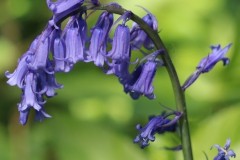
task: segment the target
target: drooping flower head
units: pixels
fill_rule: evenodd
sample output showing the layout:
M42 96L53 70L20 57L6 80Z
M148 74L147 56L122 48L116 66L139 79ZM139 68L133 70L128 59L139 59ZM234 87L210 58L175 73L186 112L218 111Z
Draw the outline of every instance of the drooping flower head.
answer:
M225 56L231 46L231 44L230 44L225 47L221 49L221 46L219 45L215 46L211 46L212 52L212 53L202 59L196 68L196 70L185 82L182 87L183 91L184 90L190 86L191 84L195 82L200 75L200 74L208 72L213 69L213 68L219 61L223 61L223 65L227 65L229 63L229 59L226 57Z
M136 128L139 132L139 133L134 140L134 143L139 143L142 149L149 145L149 141L154 141L155 139L155 134L162 134L166 132L174 132L176 131L177 123L180 118L182 115L182 113L180 112L175 112L173 113L168 113L170 114L162 113L161 115L157 116L151 116L149 119L149 121L143 128L139 123L136 127ZM168 117L172 115L176 116L172 119L171 119Z
M214 147L218 149L218 154L219 155L215 156L214 160L230 160L230 157L234 157L235 159L236 155L233 150L229 149L230 148L231 140L229 139L227 139L226 144L225 143L224 147L222 147L216 144L213 146ZM210 148L212 149L212 147Z
M119 63L123 61L130 61L130 54L129 56L130 50L130 31L128 27L125 24L121 25L122 24L118 25L115 31L112 44L112 49L108 52L107 57L111 58L111 59L119 62Z
M55 2L54 2L51 0L46 0L47 4L49 8L53 13L53 17L49 22L49 23L57 28L59 28L58 24L57 24L59 21L70 13L72 13L78 9L80 8L80 7L84 2L84 0L58 0Z
M87 57L88 61L93 61L96 66L103 67L105 60L106 62L107 47L108 37L110 29L113 23L113 15L112 13L104 12L99 16L99 18L96 24L91 30L91 36L89 48L88 55Z
M154 45L152 41L148 36L140 27L137 23L133 23L133 25L131 31L131 45L133 50L140 49L143 45L146 49L150 49L149 50L154 48ZM142 8L148 13L142 18L144 22L148 24L153 30L157 31L158 29L158 23L156 17L147 10L145 8L141 7Z
M136 70L134 71L129 79L125 81L124 86L124 88L125 92L130 94L130 95L133 99L137 99L142 95L143 95L150 99L154 99L155 97L154 92L153 94L154 89L152 83L155 76L156 71L158 66L159 66L159 62L156 57L161 53L163 52L161 51L156 51L150 55L145 62L138 66Z
M66 46L66 51L65 58L66 62L70 65L69 68L72 68L73 64L77 63L79 61L84 61L86 56L85 55L85 42L87 38L87 25L85 21L82 17L82 15L74 15L76 16L72 16L64 30L64 39Z

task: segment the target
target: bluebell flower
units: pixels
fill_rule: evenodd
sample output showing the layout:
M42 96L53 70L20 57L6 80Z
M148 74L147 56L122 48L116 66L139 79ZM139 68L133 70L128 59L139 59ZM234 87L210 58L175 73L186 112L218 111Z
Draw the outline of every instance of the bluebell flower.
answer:
M130 54L129 56L130 50L130 32L128 27L123 24L124 25L118 25L115 31L112 44L112 49L108 52L107 57L108 57L113 60L115 60L119 62L124 61L130 61Z
M105 60L106 62L106 57L105 57L107 50L106 51L107 45L105 42L104 44L103 36L104 34L102 29L100 28L95 28L92 33L91 39L90 42L89 50L88 52L89 56L86 58L90 61L93 61L95 65L99 67L103 67Z
M26 60L28 64L28 68L31 70L36 71L40 69L45 70L47 69L46 66L49 61L49 56L51 44L51 33L53 32L54 28L50 27L52 26L47 25L43 32L35 39L36 41L36 46L32 52L30 56L28 56L27 60Z
M116 29L114 35L112 45L112 49L108 52L106 56L110 59L111 62L108 62L108 69L106 73L107 74L114 74L119 78L120 82L120 83L124 84L129 80L131 76L128 70L129 68L130 61L131 55L130 36L130 31L128 27L125 24L129 19L132 13L130 12L126 12L116 20L114 24L118 23L121 20L123 20L122 24L119 24Z
M223 65L227 65L229 62L229 58L225 57L225 55L228 51L231 46L231 44L228 45L222 49L220 45L215 46L211 46L212 52L212 53L202 59L196 68L196 70L185 82L182 87L183 90L185 90L193 83L194 83L201 74L204 73L208 72L213 69L214 66L220 61L224 62L223 63Z
M64 30L64 40L66 47L65 61L67 62L66 65L68 65L68 68L71 69L75 63L79 62L77 61L82 61L86 59L85 50L85 44L87 37L87 25L85 21L86 20L83 20L81 16L72 16Z
M234 157L235 159L236 155L233 150L229 149L230 147L231 142L230 139L227 139L226 144L225 143L224 147L222 147L218 145L217 144L212 147L214 147L218 149L218 155L213 159L216 160L228 160L231 158L229 157Z
M131 31L131 45L133 50L140 49L143 45L146 49L150 49L149 50L154 48L154 45L152 41L148 36L140 27L137 23L134 22ZM144 22L148 24L153 30L157 31L158 29L158 24L157 20L155 16L145 9L143 8L144 10L148 12L147 15L146 15L142 18Z
M103 31L103 36L104 40L107 40L108 38L109 32L113 24L114 19L113 14L106 11L105 11L101 13L95 25L91 30L91 32L96 28L101 28Z
M50 25L55 26L58 30L59 26L58 24L61 19L80 8L80 7L84 2L84 0L58 0L55 2L54 2L51 0L46 0L47 4L49 8L53 13L53 17L49 22Z
M152 85L155 75L158 65L159 67L159 62L157 58L156 57L161 53L163 53L161 51L157 51L147 56L147 61L139 65L135 71L132 74L130 78L124 81L126 83L123 83L125 92L130 94L130 95L133 99L137 99L142 95L143 95L150 99L154 99L155 97L154 92L153 94L154 89L153 85Z
M105 60L106 62L107 47L108 37L110 29L113 23L113 15L112 13L104 12L99 16L99 18L96 24L91 30L91 37L90 41L89 50L87 53L88 55L87 57L88 61L93 61L96 66L103 67Z
M141 148L144 148L149 145L149 141L155 141L155 134L162 134L166 132L174 132L176 131L177 123L180 118L182 115L182 113L180 112L174 112L168 114L164 113L158 116L153 116L149 117L149 121L143 128L139 123L136 127L136 128L139 132L139 133L134 140L134 143L139 143L141 146ZM173 115L176 116L172 119L168 118Z
M115 74L119 79L122 84L123 84L127 83L131 76L129 72L129 66L130 62L126 61L122 61L120 62L113 60L112 63L108 64L109 68L106 72L106 74Z
M61 89L63 86L62 85L57 83L55 78L55 74L48 73L43 71L39 71L37 74L36 72L37 76L37 86L36 90L34 90L35 93L45 95L48 97L52 97L56 95L56 94L55 90L57 89Z
M153 92L154 88L153 88L152 84L157 68L157 63L153 61L147 61L147 62L141 65L136 69L132 75L132 78L130 82L128 82L130 83L125 85L125 91L128 92L133 99L138 99L142 94L150 99L154 99L155 97L154 93Z
M43 106L45 103L43 96L51 97L55 95L55 90L58 89L62 88L62 85L61 85L56 82L55 75L51 73L51 74L48 73L42 70L37 71L39 72L34 72L28 71L25 76L23 84L24 84L23 88L22 89L23 93L22 94L22 98L21 103L18 104L18 109L20 113L20 120L19 118L20 123L24 125L26 124L28 115L31 108L33 108L36 112L38 116L36 119L41 120L44 118L49 118L50 116L44 111Z
M55 29L53 33L53 39L51 45L51 50L53 55L54 71L57 72L66 72L70 70L70 67L69 69L67 64L66 66L66 59L65 61L66 53L66 45L64 40L62 36L62 30L60 29Z

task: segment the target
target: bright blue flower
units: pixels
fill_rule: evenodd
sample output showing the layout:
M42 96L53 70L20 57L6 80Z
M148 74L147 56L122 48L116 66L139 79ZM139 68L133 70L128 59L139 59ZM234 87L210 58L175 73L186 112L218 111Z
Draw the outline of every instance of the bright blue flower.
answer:
M233 150L229 149L230 147L231 142L230 139L227 139L226 143L224 147L221 147L218 145L217 144L212 147L214 147L218 149L218 155L213 159L216 160L230 160L230 157L234 157L235 159L236 155Z
M149 141L154 141L155 139L155 134L162 134L166 132L174 132L176 131L177 123L180 118L182 115L182 113L178 112L174 112L168 114L164 113L158 116L151 116L149 119L149 121L143 128L139 123L136 127L136 128L139 132L139 133L134 140L134 143L139 143L141 146L141 148L144 148L149 145ZM172 120L168 117L172 115L176 116L172 119Z
M195 82L200 75L200 74L208 72L213 69L213 68L219 61L223 61L223 65L227 65L229 62L229 60L225 55L228 51L231 46L231 44L228 45L222 49L220 45L215 46L211 46L212 52L212 53L202 59L196 68L196 70L185 82L182 87L183 91L184 90L190 86L191 84Z

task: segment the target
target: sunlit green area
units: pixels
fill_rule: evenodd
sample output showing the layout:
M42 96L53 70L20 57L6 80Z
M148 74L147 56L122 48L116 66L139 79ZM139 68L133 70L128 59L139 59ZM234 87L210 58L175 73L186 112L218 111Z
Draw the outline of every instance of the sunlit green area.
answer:
M51 12L47 8L45 1L29 0L0 0L0 7L0 91L0 160L182 160L182 152L164 151L164 147L173 147L180 144L180 140L177 134L165 134L156 137L156 141L144 150L132 142L137 134L135 127L137 123L145 124L148 120L148 116L160 114L164 109L163 105L175 109L175 103L169 79L165 68L159 68L154 83L157 98L151 101L142 96L139 100L133 100L123 92L123 89L117 78L111 75L105 75L102 70L96 67L91 63L78 63L70 73L61 73L57 75L58 82L64 85L63 89L57 91L59 95L48 100L45 106L46 110L53 117L42 122L35 122L33 111L26 126L21 126L18 122L17 104L21 97L21 91L16 87L7 86L4 74L8 69L11 73L16 66L18 58L27 50L31 42L41 31L51 16ZM240 58L240 0L234 0L154 0L117 0L123 7L132 11L142 17L146 13L138 5L145 7L157 17L159 24L159 34L166 45L178 73L181 83L194 71L196 66L201 59L211 52L210 45L219 44L223 47L230 43L234 44L227 55L231 60L230 64L224 68L220 62L210 73L204 74L186 91L186 96L194 156L196 160L205 160L204 151L211 160L217 154L217 149L210 150L211 146L215 144L224 145L227 138L232 140L231 148L240 156ZM87 20L90 28L96 20L98 13L94 13ZM102 4L111 2L101 0Z

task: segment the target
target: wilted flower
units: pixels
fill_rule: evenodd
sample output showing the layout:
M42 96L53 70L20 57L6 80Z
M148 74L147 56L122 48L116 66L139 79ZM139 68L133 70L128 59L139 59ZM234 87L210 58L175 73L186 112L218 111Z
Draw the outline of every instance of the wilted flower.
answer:
M229 149L230 148L231 140L229 139L228 138L224 147L220 147L219 145L215 144L216 145L212 146L218 149L218 155L213 159L216 160L228 160L231 158L229 157L234 157L235 159L236 155L233 150ZM210 148L212 149L212 147Z
M211 46L212 52L212 53L202 59L196 68L196 70L185 82L182 87L183 91L184 90L189 87L192 83L196 81L196 80L200 75L200 74L208 72L215 66L217 62L222 61L223 61L223 65L227 65L229 62L229 60L225 55L228 51L231 46L231 43L224 48L222 50L220 45L215 46Z
M180 118L182 115L182 113L180 112L175 112L167 114L165 113L164 113L158 116L151 116L149 119L149 121L143 128L139 123L136 127L136 128L139 132L139 133L134 140L134 143L140 143L142 149L149 145L149 141L154 141L155 139L155 134L162 134L166 132L174 132L176 131L177 123ZM172 119L172 120L168 117L172 115L176 116Z

